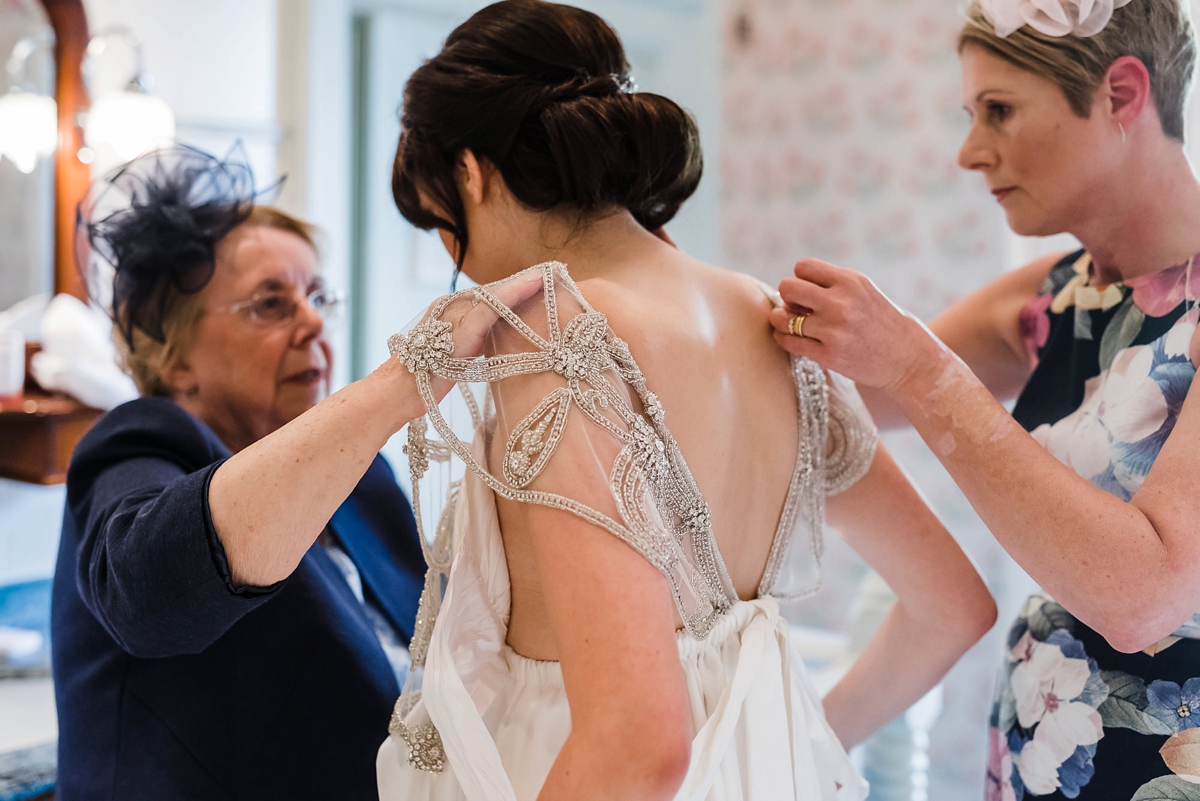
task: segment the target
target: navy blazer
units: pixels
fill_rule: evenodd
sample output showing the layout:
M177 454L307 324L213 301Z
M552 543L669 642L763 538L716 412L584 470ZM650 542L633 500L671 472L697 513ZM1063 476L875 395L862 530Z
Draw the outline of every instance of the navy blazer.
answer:
M120 406L98 422L76 449L67 478L67 501L52 597L52 654L59 723L58 801L205 799L376 799L375 762L399 688L369 619L339 569L318 544L309 549L290 578L270 588L236 588L208 511L207 490L212 473L230 453L209 428L168 399L142 398ZM385 459L377 457L329 525L362 574L364 592L384 613L406 644L411 636L425 567L410 506Z

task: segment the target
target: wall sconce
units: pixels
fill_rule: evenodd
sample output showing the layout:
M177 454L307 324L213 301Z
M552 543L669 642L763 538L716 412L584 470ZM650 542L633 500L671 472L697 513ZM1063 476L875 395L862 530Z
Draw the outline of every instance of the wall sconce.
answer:
M95 59L104 53L109 39L117 38L131 48L135 59L135 73L123 90L107 93L94 100L87 114L84 126L86 146L94 151L109 146L122 161L128 161L151 148L172 141L175 135L175 117L169 106L160 98L150 93L152 82L145 68L140 38L132 30L115 28L97 34L90 40L85 58L84 75L90 81Z
M57 147L57 110L55 101L52 97L38 93L32 86L24 83L26 63L40 45L49 43L49 36L40 40L32 36L23 38L15 44L6 65L9 87L8 92L0 96L0 159L7 156L22 173L29 174L35 169L38 157L51 155Z

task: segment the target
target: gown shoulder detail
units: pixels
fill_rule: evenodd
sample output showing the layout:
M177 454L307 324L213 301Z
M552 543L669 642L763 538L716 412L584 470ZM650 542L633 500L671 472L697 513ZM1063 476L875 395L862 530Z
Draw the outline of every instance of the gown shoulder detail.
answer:
M626 541L666 576L688 632L701 639L731 602L716 556L709 510L664 421L665 412L624 342L609 328L606 316L590 307L560 262L546 262L499 282L440 298L424 321L389 340L390 351L413 372L428 411L425 418L442 438L438 446L430 444L420 423L410 427L408 447L415 485L420 478L429 448L437 447L453 453L497 495L510 500L564 509ZM436 378L484 386L477 428L495 444L483 460L476 458L448 424L433 395L430 382ZM497 318L482 357L455 357L452 320L463 304L490 306ZM502 300L502 287L532 272L541 273L542 290L511 308Z

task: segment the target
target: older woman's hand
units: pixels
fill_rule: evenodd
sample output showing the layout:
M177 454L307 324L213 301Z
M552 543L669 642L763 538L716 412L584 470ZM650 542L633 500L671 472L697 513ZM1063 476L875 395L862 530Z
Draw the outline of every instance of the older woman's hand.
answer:
M863 274L816 259L803 259L794 266L794 277L784 278L778 289L785 305L774 310L769 317L777 342L790 353L806 357L863 385L891 391L903 384L912 373L925 365L936 363L941 349L936 339L920 322L897 307ZM789 327L794 316L803 316L801 336L795 335Z
M441 319L453 323L454 356L468 358L482 354L489 334L500 319L499 315L488 303L478 302L471 304L459 302L448 306ZM537 294L543 287L543 274L535 269L518 274L510 280L488 287L489 293L510 309L516 308Z
M452 324L453 356L457 358L470 358L483 355L489 335L501 318L495 309L487 303L477 301L469 303L464 300L455 300L440 315L440 319ZM510 309L516 308L537 294L544 287L541 271L526 271L508 281L489 287L490 294ZM435 399L440 402L454 387L455 382L447 379L434 379L429 383ZM407 395L410 390L414 392L413 398L419 405L419 410L412 416L420 416L425 411L423 402L415 396L415 385L407 385L400 390ZM422 315L421 322L427 322L438 300Z

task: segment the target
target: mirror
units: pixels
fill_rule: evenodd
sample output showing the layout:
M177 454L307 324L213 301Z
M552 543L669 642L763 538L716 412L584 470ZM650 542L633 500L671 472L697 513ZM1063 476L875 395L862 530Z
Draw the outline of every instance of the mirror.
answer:
M8 158L0 159L0 304L1 311L32 295L52 292L54 281L54 170L52 158L41 157L31 173L24 173ZM33 37L39 44L25 61L23 73L17 80L27 89L54 96L53 33L41 5L31 0L0 0L0 64L6 64L17 42L26 37ZM0 92L8 91L11 75L0 72Z

